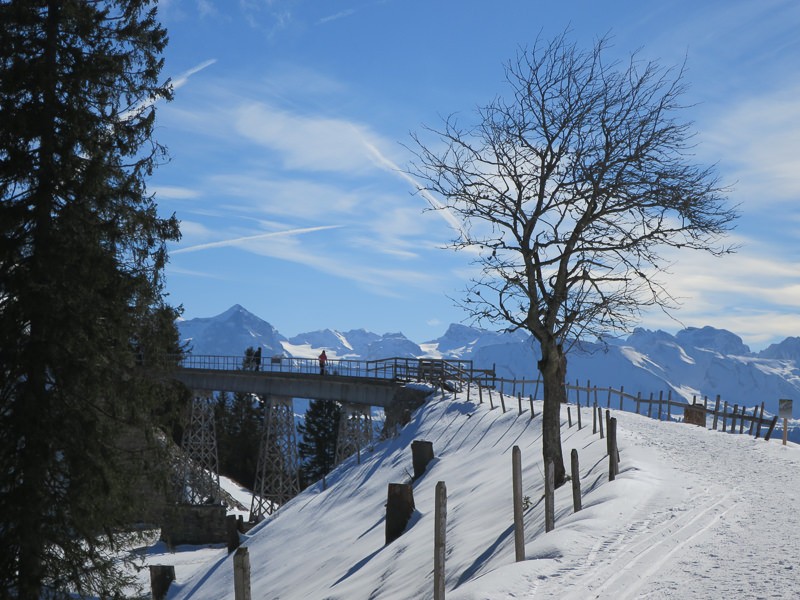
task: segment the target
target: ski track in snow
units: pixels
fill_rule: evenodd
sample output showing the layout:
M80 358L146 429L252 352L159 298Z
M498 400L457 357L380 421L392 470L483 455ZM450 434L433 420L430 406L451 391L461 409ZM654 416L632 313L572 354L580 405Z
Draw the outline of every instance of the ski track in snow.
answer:
M794 597L799 556L795 537L800 529L800 519L797 514L797 497L800 487L796 456L775 454L775 444L738 435L709 432L708 436L725 436L711 441L699 440L689 428L677 427L667 435L647 435L653 428L671 425L633 418L626 420L622 433L638 447L650 448L662 464L671 464L681 475L667 478L662 486L628 516L630 524L594 544L583 563L565 566L531 587L531 598L634 600L639 599L685 600L733 597L758 599ZM763 486L765 468L776 476L769 487ZM682 489L663 489L680 480ZM620 441L625 466L625 438ZM751 536L754 527L760 532Z

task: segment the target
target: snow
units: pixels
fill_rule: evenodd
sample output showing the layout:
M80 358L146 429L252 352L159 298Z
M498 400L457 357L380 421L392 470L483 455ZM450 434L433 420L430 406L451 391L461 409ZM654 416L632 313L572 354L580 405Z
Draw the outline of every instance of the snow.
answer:
M800 449L796 445L712 431L678 422L661 422L634 414L612 411L618 422L621 473L609 483L605 440L592 433L592 411L582 408L583 429L578 430L572 405L573 427L566 427L566 408L562 414L562 440L566 465L573 447L579 452L583 510L574 514L570 484L556 491L556 529L544 533L541 445L541 403L535 402L536 417L532 420L526 402L520 415L516 398L507 397L505 414L496 402L493 410L461 395L435 396L417 412L398 437L379 444L357 464L354 456L329 475L327 490L316 483L243 537L250 554L253 599L398 600L432 599L434 489L438 480L447 483L447 517L446 587L448 600L495 600L515 598L615 599L787 598L793 595L800 549L795 495L800 488ZM205 567L189 562L189 551L170 591L169 599L213 600L234 599L232 557L223 549L204 550ZM388 483L409 481L412 470L410 444L415 438L432 441L436 457L424 475L413 484L416 509L404 534L390 545L384 545L385 507ZM531 500L525 514L526 560L515 564L512 519L511 456L514 445L521 448L523 467L523 494Z

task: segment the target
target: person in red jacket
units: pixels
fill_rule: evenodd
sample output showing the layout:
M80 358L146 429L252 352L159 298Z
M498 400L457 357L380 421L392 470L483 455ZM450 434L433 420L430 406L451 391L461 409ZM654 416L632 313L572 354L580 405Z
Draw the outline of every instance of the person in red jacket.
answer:
M318 357L320 369L320 375L324 375L325 373L325 369L327 361L327 356L325 350L323 350L319 357Z

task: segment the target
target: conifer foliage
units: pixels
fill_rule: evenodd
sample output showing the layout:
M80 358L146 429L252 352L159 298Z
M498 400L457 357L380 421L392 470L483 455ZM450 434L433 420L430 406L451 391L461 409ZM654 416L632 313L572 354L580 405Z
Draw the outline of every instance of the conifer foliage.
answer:
M264 424L265 409L262 401L252 394L238 392L233 394L223 393L219 395L215 408L215 424L217 439L220 474L231 478L249 489L254 489L257 463ZM259 356L254 348L250 347L245 351L241 370L250 371L258 370L257 360Z
M176 311L165 303L161 278L166 259L165 242L179 238L177 220L160 217L144 182L164 156L164 149L152 140L156 100L171 98L169 83L159 80L167 32L157 23L155 7L146 1L2 0L0 8L0 320L0 597L62 597L70 593L117 598L125 581L109 557L121 529L133 518L141 472L157 466L138 442L155 417L168 411L176 395L163 373L163 353L177 350Z
M331 471L335 465L337 436L341 411L340 406L335 402L320 400L312 400L306 413L304 423L298 425L298 429L304 439L299 444L298 451L303 463L301 467L301 474L303 485L313 483Z

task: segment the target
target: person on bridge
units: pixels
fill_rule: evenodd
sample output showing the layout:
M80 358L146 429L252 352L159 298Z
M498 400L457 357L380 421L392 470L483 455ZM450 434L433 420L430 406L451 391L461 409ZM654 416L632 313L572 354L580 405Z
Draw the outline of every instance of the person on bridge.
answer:
M327 356L325 350L323 350L319 357L318 357L320 369L320 375L324 375L325 373L325 369L327 361Z

